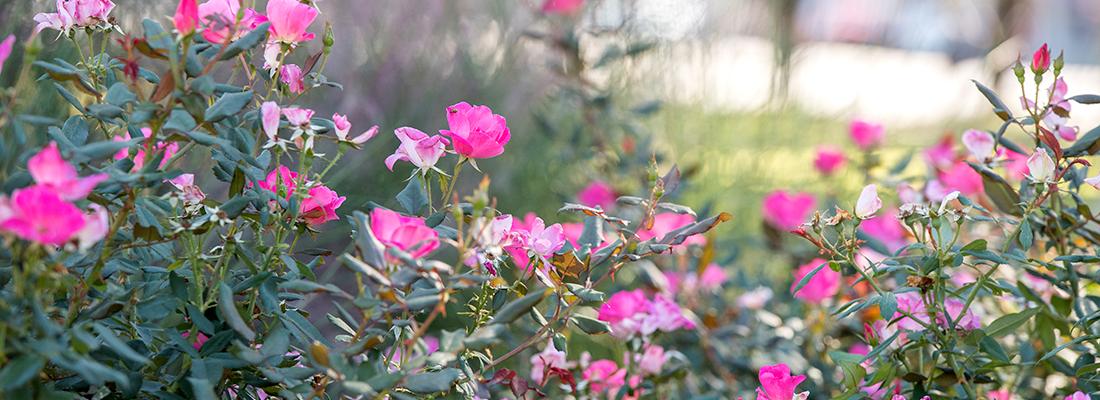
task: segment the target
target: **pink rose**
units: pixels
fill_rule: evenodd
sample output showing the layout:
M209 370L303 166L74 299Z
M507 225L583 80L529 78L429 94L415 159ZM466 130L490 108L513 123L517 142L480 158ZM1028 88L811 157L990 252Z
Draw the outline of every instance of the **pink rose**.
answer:
M105 238L109 231L110 220L107 210L98 204L92 203L84 215L84 225L76 234L78 248L82 251L86 251Z
M949 327L951 323L947 320L947 316L953 321L961 317L956 327L965 330L973 330L981 328L981 324L980 317L975 310L976 304L972 304L970 308L963 310L966 306L964 302L955 298L948 298L945 300L946 318L943 314L937 315L937 323L944 327Z
M988 392L985 396L990 400L1013 400L1014 396L1013 396L1012 392L1006 389L997 390Z
M291 107L282 109L283 116L285 116L290 124L291 125L297 127L308 127L314 114L314 111L310 109L306 109L295 107Z
M893 216L897 215L896 210L891 210L883 215L872 217L861 222L859 229L865 234L883 243L890 252L894 252L908 244L907 235L905 228L899 220Z
M589 389L594 393L602 393L606 390L609 394L614 394L618 392L622 386L626 384L625 380L626 370L620 369L614 361L604 359L593 362L583 372L582 379L588 382Z
M878 147L883 143L884 137L884 129L883 125L856 119L852 121L849 126L849 132L851 138L858 148L865 151Z
M526 247L533 253L545 259L552 257L555 253L563 247L565 243L562 225L556 224L546 227L544 223L540 218L536 218L526 235Z
M798 386L806 377L801 375L791 376L789 367L786 364L769 365L762 367L758 375L761 386L756 390L758 400L790 400L795 399L795 394Z
M504 117L492 113L492 110L485 106L472 106L465 102L460 102L447 108L447 119L450 130L441 130L440 133L453 141L454 148L457 153L468 158L479 159L496 157L504 152L504 146L510 141L510 133Z
M535 355L530 358L531 368L531 379L540 385L544 383L549 374L550 369L567 369L571 367L571 363L567 362L566 357L566 353L555 348L552 340L549 340L543 351Z
M57 13L38 13L33 18L36 23L35 33L47 28L62 31L67 31L73 28L94 26L107 21L110 13L116 5L111 0L57 0L56 5Z
M647 344L642 355L636 356L639 370L646 375L658 375L662 370L664 365L669 359L669 354L667 354L664 348L655 344Z
M287 85L289 91L294 94L302 94L305 90L304 76L303 72L299 66L295 64L286 64L281 67L280 74L280 80Z
M198 6L196 0L180 0L173 18L173 22L177 32L183 35L188 35L194 32L198 26L199 18Z
M952 136L948 135L942 138L938 143L926 149L923 154L926 160L930 166L936 169L945 168L950 166L956 162L956 155L954 147L954 140Z
M262 103L261 108L261 119L262 127L269 144L276 143L278 138L278 132L282 111L279 105L272 101Z
M15 35L9 35L2 41L0 41L0 73L2 73L4 64L9 57L12 51L15 39Z
M271 24L270 29L271 35L270 40L285 43L295 43L312 40L316 35L306 31L318 15L318 10L312 6L303 3L297 0L270 0L267 5L266 16Z
M1065 397L1064 400L1090 400L1090 396L1087 394L1081 391L1077 391L1072 394L1068 396Z
M694 217L686 214L665 213L654 215L653 225L651 229L639 229L636 233L640 241L654 239L661 240L673 231L692 224L696 222ZM700 234L687 237L681 245L686 246L696 245L701 246L706 244L706 237Z
M158 152L163 151L164 154L157 168L162 170L167 163L179 150L179 145L175 142L170 142L158 141L154 148ZM143 144L135 153L133 160L133 171L138 171L144 168L144 164L146 157L145 148ZM129 154L127 149L123 149L115 154L114 159L118 160L128 158ZM128 131L121 136L114 136L113 141L127 141L132 139ZM152 130L147 127L140 129L145 138L150 138L152 135Z
M45 148L29 159L27 166L30 174L38 184L50 188L63 200L70 201L81 199L85 197L101 182L107 179L109 175L101 173L80 178L75 167L63 160L55 142L50 142Z
M1034 52L1031 65L1032 72L1036 74L1042 74L1050 67L1051 61L1051 54L1047 44L1045 42L1041 47Z
M395 153L386 158L385 164L391 172L396 161L403 160L411 163L423 172L431 170L445 153L446 146L448 142L446 138L438 135L429 136L423 132L411 127L403 127L395 130L395 134L401 142Z
M613 208L617 199L617 196L613 188L605 182L598 180L594 180L578 193L576 196L580 204L590 207L600 207L605 210L609 210Z
M828 176L832 175L846 163L846 158L843 152L834 147L827 146L818 147L813 164L816 170L823 175Z
M277 196L281 196L287 199L296 191L298 173L292 171L285 166L279 165L276 169L269 173L264 181L257 182L258 186L273 193Z
M574 14L583 8L584 0L546 0L542 6L542 11L551 14Z
M764 220L775 228L782 230L790 230L798 227L808 219L816 206L816 200L813 195L806 193L789 194L781 190L770 192L764 199L762 212Z
M300 208L300 217L304 219L309 225L320 225L326 222L340 219L334 211L340 207L346 198L337 194L336 192L325 186L321 185L310 188L308 195L301 203Z
M196 204L200 203L205 199L206 195L198 186L194 184L194 174L182 174L174 178L167 181L181 193L181 199L188 204Z
M837 294L840 288L841 282L841 273L832 270L827 264L823 267L799 290L795 292L794 289L802 279L820 265L827 263L825 259L815 258L809 262L800 266L795 272L795 279L791 289L794 293L794 297L810 303L821 303L825 300L831 298Z
M620 291L611 296L600 308L598 314L598 319L613 324L618 323L638 313L644 312L648 307L648 300L643 292L639 288L631 291Z
M8 215L0 224L0 230L12 233L25 240L45 245L60 246L72 239L86 224L85 215L75 206L68 202L51 187L40 184L15 190L5 208L4 213Z
M212 44L224 44L225 42L238 39L265 22L266 18L252 9L246 9L240 22L236 20L240 9L239 0L208 0L198 6L198 16L203 27L202 34L203 38ZM231 31L233 31L233 36L229 37Z
M965 132L962 137L962 142L974 158L981 162L991 159L995 156L996 139L989 132L971 129Z
M425 224L423 218L404 216L393 211L381 208L376 208L370 214L371 230L380 242L387 247L399 249L415 258L424 257L439 247L439 237L436 231Z
M918 292L907 292L896 295L898 311L890 318L892 319L902 317L896 325L902 329L919 331L924 329L924 325L929 323L928 311L923 300Z
M1028 177L1035 182L1045 182L1043 183L1053 182L1057 168L1053 160L1043 148L1036 148L1035 152L1027 159L1026 163L1028 170Z
M951 167L941 171L938 175L939 181L946 192L957 191L966 196L973 196L981 194L984 190L984 186L981 175L972 168L966 162L955 162Z
M728 278L726 271L719 264L711 263L706 266L700 274L693 271L689 271L682 274L674 272L665 272L664 274L669 284L669 293L673 295L681 291L688 292L694 292L698 290L708 291L713 291L721 287Z
M1027 175L1028 170L1027 163L1027 156L1023 154L1002 148L998 152L998 157L1004 159L1003 164L1006 174L1012 179L1016 181L1022 181Z

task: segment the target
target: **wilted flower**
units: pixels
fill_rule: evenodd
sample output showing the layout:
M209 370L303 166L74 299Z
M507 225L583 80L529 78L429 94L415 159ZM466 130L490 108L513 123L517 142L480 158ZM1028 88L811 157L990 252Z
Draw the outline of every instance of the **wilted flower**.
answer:
M403 216L396 212L379 207L372 210L370 214L370 228L378 240L387 247L395 248L409 254L411 257L418 258L425 256L435 250L439 245L438 233L426 225L423 219L416 217Z
M759 372L759 379L761 386L756 391L758 400L803 400L807 398L810 393L804 392L796 394L797 387L806 377L801 375L791 376L789 367L786 364L782 364L763 366Z
M987 160L992 159L995 155L995 151L996 141L992 134L985 131L971 129L966 131L962 137L962 142L969 151L979 162L983 162Z
M10 215L0 223L0 230L12 233L25 240L45 245L61 246L71 239L86 225L84 213L63 198L51 187L39 184L14 191L7 205L5 213Z
M850 136L854 143L862 150L866 151L877 147L881 145L884 139L885 133L883 125L860 120L853 120L849 126L849 130Z
M440 133L452 140L455 152L468 158L479 159L496 157L504 152L504 146L510 141L510 133L504 117L493 113L487 106L472 106L464 101L446 108L449 130L441 130Z
M53 190L62 200L71 201L84 198L101 182L108 178L107 174L100 173L81 178L74 167L68 163L62 158L55 142L50 142L45 148L29 159L28 164L29 173L37 183Z
M402 127L393 131L401 142L395 153L386 158L385 164L391 172L395 163L400 160L408 161L420 169L422 173L434 168L439 159L445 154L445 150L448 143L447 139L438 135L429 136L423 132L411 127Z
M833 270L827 265L823 266L802 288L796 291L796 287L804 278L807 275L819 266L828 262L824 259L816 258L809 262L800 266L795 272L794 279L791 289L795 297L804 301L811 303L819 304L826 300L831 298L836 295L840 288L841 282L841 274Z
M816 206L816 200L813 195L806 193L789 194L785 191L779 190L769 194L764 198L762 213L764 220L777 229L788 230L796 228L807 220Z
M303 72L299 66L295 64L286 64L281 67L280 74L280 78L283 83L287 85L289 91L294 94L302 94L305 90L304 76Z
M1054 162L1044 148L1036 148L1035 152L1027 159L1028 175L1031 180L1041 183L1048 183L1053 182L1056 167Z
M322 185L311 187L308 193L308 197L302 200L299 215L310 225L320 225L326 222L340 219L334 211L340 207L346 198L337 194L336 192L327 187Z
M823 175L828 176L833 174L846 163L846 159L844 153L838 149L830 146L824 146L817 149L817 150L813 164L816 170Z
M266 16L271 24L270 28L271 36L270 40L284 43L293 44L311 40L316 36L307 30L318 14L318 10L312 6L303 3L298 0L270 0L267 5Z
M590 207L600 207L606 211L614 207L617 197L613 188L608 184L600 180L595 180L591 182L576 195L578 201L583 205Z
M882 202L877 193L877 186L874 184L869 184L863 188L855 206L855 215L859 218L865 219L874 215L882 206Z

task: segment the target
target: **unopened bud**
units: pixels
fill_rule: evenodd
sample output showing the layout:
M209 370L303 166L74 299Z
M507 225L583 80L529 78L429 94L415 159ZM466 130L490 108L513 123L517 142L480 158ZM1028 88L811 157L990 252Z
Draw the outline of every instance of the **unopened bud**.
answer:
M1025 82L1025 68L1022 64L1018 58L1013 68L1013 71L1019 83L1022 84Z
M330 51L330 49L334 44L335 40L333 31L331 23L326 22L326 24L322 42L324 46L324 50L326 53Z

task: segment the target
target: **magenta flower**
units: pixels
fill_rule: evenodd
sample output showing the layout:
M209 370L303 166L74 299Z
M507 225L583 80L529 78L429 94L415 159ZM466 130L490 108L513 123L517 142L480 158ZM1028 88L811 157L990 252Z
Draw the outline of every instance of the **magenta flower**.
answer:
M542 6L542 11L551 14L574 14L583 8L584 0L545 0Z
M208 0L198 6L198 16L201 22L203 38L212 44L222 44L239 38L266 21L266 17L251 9L246 9L241 20L236 20L241 6L238 0ZM234 36L229 37L232 31Z
M624 369L620 369L614 361L604 359L592 362L582 373L583 380L588 382L589 389L594 393L602 393L606 390L610 394L618 393L621 387L626 384L625 378L627 371Z
M325 186L321 185L310 188L307 198L303 199L300 208L300 216L310 225L317 226L329 221L338 220L335 210L340 207L346 198L337 194L336 192Z
M338 113L334 113L332 117L334 125L334 133L337 138L341 141L345 141L352 127L351 123L346 116Z
M795 229L807 220L816 206L816 200L813 195L806 193L789 194L781 189L770 193L764 198L762 213L766 222L775 228L781 230L788 230Z
M769 365L762 367L758 375L761 386L756 391L758 400L787 400L804 399L808 396L808 392L799 393L797 398L796 395L797 386L806 378L802 375L792 376L789 368L786 364Z
M966 196L972 196L980 194L984 192L984 186L981 175L964 162L959 161L949 168L942 171L938 175L939 181L946 192L957 191Z
M938 143L926 149L923 154L926 160L931 167L938 169L948 167L955 163L957 158L954 146L954 140L952 136L948 135L942 138Z
M648 308L648 300L643 291L639 289L629 291L620 291L611 296L600 308L598 314L598 319L613 324L617 324L638 313L645 312Z
M846 158L843 152L834 147L828 146L823 146L818 148L814 159L813 164L816 170L823 175L828 176L832 175L846 163Z
M460 102L447 108L447 119L450 130L441 130L440 133L453 141L454 148L457 153L468 158L479 159L496 157L504 152L504 146L510 141L510 133L504 117L492 113L491 109L485 106L472 106L465 102Z
M63 160L55 142L50 142L47 146L28 161L28 169L31 175L38 184L45 186L55 191L62 200L71 201L84 198L101 182L107 179L109 175L101 173L80 178L75 168L64 160Z
M947 319L948 317L953 321L958 319L957 328L965 330L973 330L981 328L981 324L980 317L975 310L976 305L972 304L970 308L966 308L965 302L955 298L947 298L944 304L946 311L946 316L942 314L937 314L937 323L941 326L945 327L950 327L950 323Z
M173 18L173 22L177 32L183 35L188 35L194 32L198 26L199 16L198 6L196 0L180 0Z
M285 166L280 165L268 174L264 181L257 182L257 186L274 194L289 199L296 189L298 173L292 171Z
M600 207L605 210L609 210L613 208L617 199L617 196L613 188L608 184L600 180L594 180L579 192L576 196L580 204L590 207Z
M210 339L203 332L198 332L196 336L196 340L192 345L195 350L200 350L203 345ZM187 339L191 336L189 331L181 332L181 337Z
M870 150L879 146L883 143L885 133L883 125L856 119L852 121L849 126L849 133L851 138L858 148L865 151Z
M65 32L76 27L88 27L97 25L108 20L108 16L115 6L111 0L57 0L56 5L57 13L37 13L33 18L36 23L35 34L47 28Z
M1068 396L1065 397L1064 400L1090 400L1090 396L1087 394L1081 391L1077 391L1072 394Z
M9 217L0 222L0 230L12 233L25 240L45 245L60 246L72 239L85 225L85 216L77 207L68 202L52 187L40 184L13 191L5 213L10 213Z
M968 150L972 156L980 162L984 162L993 158L995 155L996 140L991 133L985 131L970 129L965 132L962 136L962 141L964 145Z
M396 161L402 160L410 162L424 173L433 168L446 151L447 139L438 135L429 136L423 132L411 127L403 127L395 130L395 134L401 142L395 153L386 158L385 164L391 172Z
M883 243L890 252L894 252L903 247L908 243L906 230L900 221L894 216L898 213L894 210L892 210L885 215L877 216L865 220L860 223L859 228L863 233Z
M695 324L691 320L684 316L682 308L671 299L662 295L655 295L653 300L649 302L648 312L643 320L640 328L641 333L649 335L659 330L665 332L671 332L676 330L685 329L690 330L695 328Z
M1032 57L1031 68L1032 72L1036 74L1041 74L1049 69L1051 62L1051 54L1047 44L1045 42L1041 47L1034 52Z
M2 73L4 64L9 57L12 51L15 39L15 35L9 35L2 41L0 41L0 73Z
M819 304L831 298L837 294L840 288L842 275L827 265L823 267L799 290L795 292L795 288L802 279L820 265L827 263L825 259L815 258L809 262L800 266L795 272L794 277L794 281L791 289L795 297L804 301L811 303Z
M281 67L280 78L283 83L287 85L289 91L294 94L302 94L305 90L304 76L303 72L299 66L295 64L286 64Z
M640 241L655 239L660 240L672 232L683 227L690 225L696 222L694 217L686 214L666 213L654 215L653 225L651 229L640 229L636 233ZM696 245L701 246L706 244L706 237L700 234L687 237L682 244L682 246L689 246Z
M622 291L615 294L606 302L602 305L598 313L598 319L609 323L612 329L611 334L620 338L626 338L636 334L649 335L659 330L669 332L681 329L695 329L695 324L685 316L681 308L669 298L657 294L651 302L639 288L632 291Z
M1005 171L1009 177L1016 181L1022 181L1027 175L1028 171L1026 155L1002 148L999 149L998 156L1004 160L1003 164Z
M546 227L541 218L536 218L527 235L526 247L534 254L545 259L552 257L555 253L563 247L565 243L562 225L556 224Z
M98 204L92 203L84 215L85 224L76 234L78 248L82 251L86 251L105 238L109 231L109 215L106 209Z
M160 142L156 143L155 150L165 152L157 169L162 169L167 163L179 150L179 145L175 142ZM137 171L143 169L146 156L144 145L136 151L133 160L133 171ZM130 157L127 149L123 149L115 154L114 159L118 160ZM113 141L127 141L131 139L129 132L125 132L122 136L114 136ZM143 136L147 138L152 137L152 130L147 127L141 129Z
M1013 400L1014 398L1012 392L1006 389L1002 389L1000 390L991 391L986 394L988 400Z
M290 44L312 40L315 35L307 30L318 15L318 10L312 6L303 3L297 0L270 0L267 5L266 15L270 24L271 40Z
M415 258L421 258L435 250L439 245L438 233L433 229L427 226L422 218L403 216L393 211L381 208L376 208L370 213L371 230L380 242L387 247L399 249Z

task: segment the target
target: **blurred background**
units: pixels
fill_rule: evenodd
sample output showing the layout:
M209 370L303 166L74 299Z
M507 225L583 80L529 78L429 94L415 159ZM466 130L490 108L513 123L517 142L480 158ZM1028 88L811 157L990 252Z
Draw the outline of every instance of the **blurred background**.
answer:
M331 22L338 42L323 74L343 88L314 90L302 102L322 114L346 113L358 130L378 123L383 133L336 172L329 184L348 197L352 209L372 201L396 208L392 198L402 187L406 172L387 174L382 161L397 146L392 129L407 125L430 132L445 127L444 107L460 101L486 105L508 118L513 139L504 155L480 164L492 174L494 191L503 209L550 215L603 169L622 160L608 152L578 153L577 146L634 144L634 140L603 142L600 131L621 130L646 143L645 152L659 153L663 170L675 163L691 178L681 187L678 201L699 209L729 211L736 217L719 232L732 255L759 247L760 199L774 188L837 194L841 198L860 186L861 177L842 174L825 181L813 173L810 159L822 143L848 148L847 121L857 117L886 124L888 145L883 159L899 158L966 128L996 129L998 123L970 80L984 82L1011 100L1019 95L1009 68L1021 52L1026 57L1044 41L1066 53L1069 94L1100 93L1099 1L1083 0L588 0L578 13L547 15L540 0L321 0L322 16L312 29L318 33ZM32 14L52 7L52 1L11 0L0 2L0 34L30 35ZM142 17L168 19L175 1L116 0L119 25L136 29ZM1072 117L1084 132L1100 122L1099 112L1079 107ZM638 194L642 186L627 180L612 183L619 194ZM43 36L46 52L66 52L65 44ZM618 119L614 127L601 125L608 115ZM346 239L346 231L330 233L333 241ZM635 154L644 163L651 154Z

